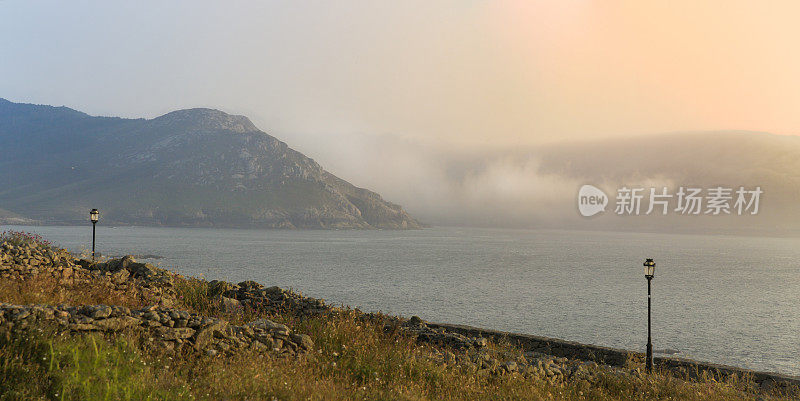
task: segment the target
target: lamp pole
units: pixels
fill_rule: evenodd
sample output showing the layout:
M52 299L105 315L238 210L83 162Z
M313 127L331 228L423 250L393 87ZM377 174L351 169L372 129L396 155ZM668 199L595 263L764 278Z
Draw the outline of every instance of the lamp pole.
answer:
M652 373L653 365L653 353L651 333L651 282L654 277L655 263L653 260L648 258L644 263L645 271L645 275L647 280L648 298L648 334L646 350L646 361L645 365L647 374Z
M91 221L93 225L92 236L92 260L94 263L95 259L95 243L96 223L98 222L99 218L99 213L97 209L92 209L90 212L90 221Z

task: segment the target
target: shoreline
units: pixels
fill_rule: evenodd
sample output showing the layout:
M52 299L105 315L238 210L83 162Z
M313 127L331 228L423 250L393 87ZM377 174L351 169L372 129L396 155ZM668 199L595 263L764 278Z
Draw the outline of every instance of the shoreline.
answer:
M467 335L477 336L499 340L507 340L519 345L525 349L549 354L560 357L585 360L608 365L622 367L631 357L643 357L643 353L629 350L583 343L561 339L521 333L509 332L457 324L429 322L428 326ZM677 370L680 374L707 371L723 377L734 375L742 376L749 375L759 384L771 381L775 383L782 383L795 386L800 385L800 375L792 375L776 372L758 371L746 368L686 358L659 356L653 356L657 367Z
M41 237L20 235L0 242L0 344L6 355L17 355L13 347L21 341L29 347L40 348L57 337L62 345L86 347L85 338L106 340L121 339L152 364L165 359L188 364L188 370L213 362L236 373L242 368L235 361L242 357L290 366L290 371L305 366L316 366L302 382L326 380L328 372L354 378L355 391L368 388L357 383L376 378L375 391L382 391L381 370L387 380L417 365L433 374L427 379L413 375L399 386L428 386L435 396L437 386L447 383L457 392L464 381L476 382L481 393L507 387L510 400L519 398L516 388L540 388L542 399L564 390L573 395L558 399L583 399L584 390L615 394L622 387L627 391L688 392L682 399L696 399L694 393L736 394L734 399L749 399L747 394L771 394L781 398L800 394L800 378L670 357L657 357L653 373L644 373L642 353L525 334L519 334L452 324L426 322L416 316L406 318L333 305L277 286L267 287L254 281L232 282L182 276L169 270L136 261L132 256L96 261L75 258L66 250L54 247ZM386 370L377 369L370 360L382 359ZM36 359L16 358L13 363L35 363ZM250 367L257 373L263 368L260 362ZM628 399L625 392L609 399ZM197 371L179 379L188 381ZM463 394L464 399L480 398ZM315 392L324 388L310 387Z

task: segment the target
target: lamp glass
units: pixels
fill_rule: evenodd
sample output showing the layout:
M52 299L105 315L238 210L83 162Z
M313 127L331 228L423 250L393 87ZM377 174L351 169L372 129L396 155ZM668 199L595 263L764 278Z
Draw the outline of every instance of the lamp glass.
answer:
M99 212L96 210L98 209L92 209L90 213L90 218L92 222L97 222L99 219Z
M650 277L654 276L655 266L655 262L651 259L649 259L643 264L644 266L645 275Z

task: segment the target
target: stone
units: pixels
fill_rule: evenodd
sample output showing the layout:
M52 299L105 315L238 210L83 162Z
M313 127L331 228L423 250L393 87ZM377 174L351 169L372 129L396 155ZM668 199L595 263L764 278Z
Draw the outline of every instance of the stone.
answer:
M204 352L206 352L206 356L207 355L210 357L215 357L218 353L218 351L213 349L208 349Z
M74 323L76 324L71 324L69 325L69 329L75 331L93 331L98 330L98 327L92 324L84 323Z
M209 344L212 339L215 332L220 331L224 331L228 324L227 322L219 320L215 322L207 325L196 331L194 339L194 349L199 350L205 348Z
M112 306L112 315L110 316L126 316L131 314L131 310L128 308L124 306Z
M120 331L130 327L136 326L140 324L140 322L138 319L128 316L122 316L120 317L113 317L105 319L100 320L96 320L93 324L100 329L112 331Z
M271 348L264 344L256 340L255 340L251 342L250 348L260 352L267 352L271 350Z
M300 334L292 333L290 337L292 341L298 345L305 350L313 350L314 343L310 336L305 334Z
M517 362L513 361L508 361L501 365L501 366L505 371L510 372L516 372L518 368Z
M235 299L222 296L221 298L223 309L228 312L234 312L240 310L242 306L240 301L239 301Z
M103 319L108 317L111 316L112 311L113 311L111 307L103 305L94 308L94 309L89 316L93 318L94 319Z
M127 270L129 266L130 266L135 263L136 263L136 261L132 255L126 255L119 261L118 268Z
M246 325L253 328L271 331L275 332L284 333L287 335L291 330L285 325L273 322L267 319L260 319L249 323Z
M254 281L250 280L247 281L239 282L238 286L242 289L246 291L249 290L260 289L264 287L260 284Z
M269 295L274 295L283 294L283 290L280 287L274 286L270 287L265 289L265 293Z
M272 337L266 336L258 336L257 340L271 349L275 348L275 342Z
M185 339L190 338L195 335L195 330L190 328L177 328L159 327L154 330L156 334L160 336L164 340L174 340Z

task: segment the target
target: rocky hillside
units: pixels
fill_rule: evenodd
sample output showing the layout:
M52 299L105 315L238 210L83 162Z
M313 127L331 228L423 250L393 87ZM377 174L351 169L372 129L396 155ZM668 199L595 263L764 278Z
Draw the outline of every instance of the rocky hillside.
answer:
M383 199L376 193L355 186L326 171L316 162L255 127L249 119L210 109L195 109L175 111L151 120L95 117L67 108L14 103L0 99L0 202L0 219L7 222L29 219L45 224L84 222L90 208L99 208L105 224L287 228L369 228L408 229L419 228L420 224L399 206Z

